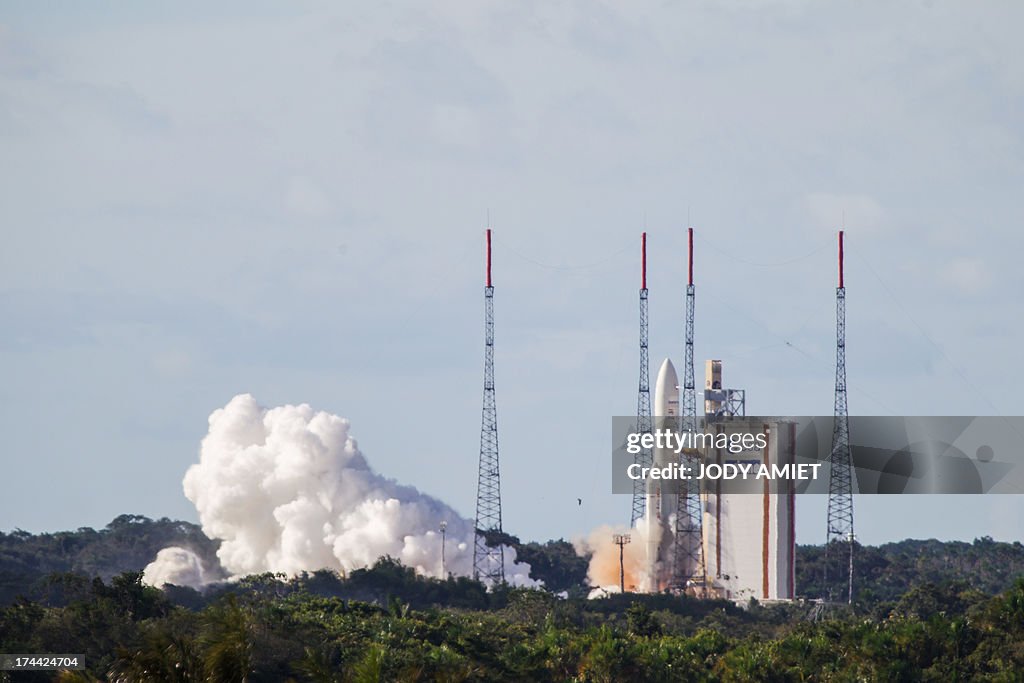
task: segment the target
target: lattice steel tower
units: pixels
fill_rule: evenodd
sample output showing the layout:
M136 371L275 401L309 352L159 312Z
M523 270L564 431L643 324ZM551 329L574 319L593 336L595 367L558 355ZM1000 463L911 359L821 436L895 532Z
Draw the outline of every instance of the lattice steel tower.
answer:
M646 284L646 232L642 232L641 264L641 288L639 292L640 326L640 368L636 431L641 434L652 432L651 401L649 383L648 324L648 290ZM635 527L637 520L645 516L646 498L646 485L643 479L634 479L632 504L631 527ZM652 463L652 454L650 449L644 448L634 458L634 462L644 467L650 467Z
M493 289L491 277L491 230L486 228L485 338L485 356L482 422L478 473L473 570L474 578L493 586L504 582L503 546L498 538L502 532L501 500L493 358L494 342Z
M672 581L676 589L685 589L691 581L702 582L704 575L704 564L702 534L702 509L699 486L695 481L681 480L677 503ZM688 227L688 282L686 292L686 308L684 382L681 400L681 414L680 427L683 432L695 432L699 426L696 410L694 360L695 288L693 282L693 229ZM682 451L681 464L692 472L696 471L699 457Z
M833 438L829 461L830 471L824 570L825 598L831 602L839 593L836 589L845 590L847 603L852 604L854 567L854 523L852 485L852 458L849 440L845 354L845 313L844 260L844 232L840 231L838 237L838 286L836 292L836 365Z
M682 421L681 426L683 431L696 431L697 427L695 385L694 360L694 334L695 288L693 282L693 228L688 228L688 282L686 293L685 348L684 367L684 383L682 399L681 414Z

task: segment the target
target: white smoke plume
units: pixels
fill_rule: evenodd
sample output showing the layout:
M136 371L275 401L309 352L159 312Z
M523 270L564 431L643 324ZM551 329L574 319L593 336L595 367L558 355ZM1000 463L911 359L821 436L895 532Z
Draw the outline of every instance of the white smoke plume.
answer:
M217 554L223 568L235 578L254 573L281 572L289 575L326 568L347 572L372 565L380 556L392 556L422 575L442 578L444 574L471 575L474 525L443 502L374 472L349 434L349 421L305 405L262 408L250 394L235 396L224 408L214 411L209 418L209 432L202 442L199 463L189 467L183 482L185 495L195 504L204 533L221 543ZM515 562L515 551L505 548L507 581L519 585L534 585L528 565ZM173 571L163 565L182 562L179 554L168 554L161 563L166 548L146 570L147 576L162 577ZM442 571L440 522L447 522L444 569Z
M160 586L167 584L197 588L202 586L208 582L201 560L196 554L189 550L180 547L172 546L159 551L155 559L144 569L143 581L151 585Z

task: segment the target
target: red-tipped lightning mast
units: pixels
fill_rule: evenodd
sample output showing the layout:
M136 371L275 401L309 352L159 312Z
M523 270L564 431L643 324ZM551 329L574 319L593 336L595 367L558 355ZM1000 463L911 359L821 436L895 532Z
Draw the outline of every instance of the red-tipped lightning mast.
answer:
M491 229L487 227L486 232L486 287L492 287L491 266L492 261L491 258Z
M502 534L502 520L495 392L494 385L494 338L493 289L491 277L491 228L486 228L486 286L484 291L485 301L485 356L483 406L478 474L473 561L473 577L493 587L505 582L502 544L493 544L494 536Z
M640 356L640 369L638 391L637 418L637 432L642 434L651 432L653 428L649 381L648 328L648 292L646 280L646 232L642 232L641 242L641 287L639 294L640 325L639 334ZM646 482L642 479L634 479L631 518L631 527L635 527L638 520L644 517L646 510ZM650 449L642 448L633 461L643 467L650 467L652 463L652 453Z
M691 226L688 229L688 286L692 286L693 284L693 230Z
M647 232L642 232L642 244L641 248L642 254L641 265L642 263L641 272L642 270L641 288L647 290L646 278L647 256L646 244Z
M696 407L694 367L693 354L695 319L695 290L693 276L694 251L693 246L693 227L688 227L687 235L688 247L688 279L686 291L686 315L684 373L684 381L682 401L682 408L683 426L684 431L695 431L697 426L696 421Z
M844 288L844 231L840 230L838 234L838 263L839 283L838 285L840 289Z
M836 290L836 366L832 447L829 457L829 490L824 570L825 599L831 602L844 592L846 601L852 604L854 567L854 520L852 490L852 456L849 440L845 352L844 231L840 230L838 234L838 286Z
M703 515L698 486L692 486L683 480L677 495L677 506L674 538L672 579L673 587L682 591L695 584L699 593L704 591L704 560L702 538L702 519ZM697 419L694 364L695 290L693 279L693 229L689 226L687 231L688 253L684 372L684 380L681 401L681 429L685 432L696 432L699 426ZM697 471L697 462L693 456L682 454L681 463L692 471Z

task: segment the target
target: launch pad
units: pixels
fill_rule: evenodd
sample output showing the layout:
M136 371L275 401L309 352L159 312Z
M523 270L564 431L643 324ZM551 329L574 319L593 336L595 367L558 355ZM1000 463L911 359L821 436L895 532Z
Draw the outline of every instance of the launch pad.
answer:
M752 598L764 601L795 599L795 480L817 478L820 464L811 466L813 474L795 463L796 434L794 422L746 417L746 391L724 388L721 360L706 360L703 416L697 416L693 362L695 318L695 291L693 270L693 228L688 229L688 280L686 289L685 380L681 386L673 363L666 358L658 372L652 411L648 391L648 330L646 272L646 232L642 238L641 357L637 426L641 428L625 449L635 458L629 475L633 480L633 526L645 535L644 572L637 588L643 592L675 591L701 597L717 597L740 602ZM853 525L849 439L846 404L845 346L845 290L843 280L843 232L839 231L839 285L837 289L837 355L835 401L836 431L833 437L829 474L828 539L849 543L846 583L848 602L853 596ZM730 467L740 470L745 466L760 472L785 474L783 478L764 477L745 482L749 490L721 486ZM672 487L665 483L675 478L685 483ZM710 469L718 474L713 479L704 476Z
M761 473L812 476L798 471L795 461L795 425L790 422L725 414L713 398L705 401L716 411L700 417L693 432L678 432L661 427L646 440L654 452L651 468L632 467L631 477L646 470L646 512L640 521L646 537L645 574L638 587L643 592L676 591L699 597L728 599L740 602L753 598L760 600L787 600L795 598L795 490L792 479L771 480L757 476ZM679 389L673 364L666 358L661 367L655 389L654 420L656 424L675 417ZM700 506L700 533L677 533L676 516L683 496L696 496ZM708 362L708 383L720 386L722 362ZM689 559L681 565L673 561L677 554ZM641 437L636 445L638 450L646 445Z

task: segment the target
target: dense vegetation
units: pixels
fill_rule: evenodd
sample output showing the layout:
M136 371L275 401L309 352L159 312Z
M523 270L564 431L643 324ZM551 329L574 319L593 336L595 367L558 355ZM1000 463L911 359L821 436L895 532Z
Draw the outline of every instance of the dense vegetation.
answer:
M0 535L0 605L12 603L18 595L33 596L41 583L49 574L71 572L107 580L125 571L141 571L161 548L173 545L189 548L200 556L209 575L217 576L216 545L194 524L166 519L153 520L137 515L121 515L100 531L85 527L75 531L36 535L21 531ZM857 603L867 608L895 601L916 586L929 583L937 584L964 580L977 590L992 596L1009 588L1017 576L1024 575L1024 544L1004 543L981 537L972 543L909 540L877 546L857 546ZM587 559L577 556L571 544L563 540L523 543L514 536L506 534L494 539L516 548L518 557L532 566L532 577L543 581L550 592L567 592L573 597L587 595L586 575ZM797 590L801 596L816 597L821 595L823 548L819 546L797 546Z
M957 541L908 540L876 546L857 546L855 550L856 560L856 596L859 604L869 606L896 600L918 585L956 581L966 582L973 588L987 594L996 594L1009 588L1017 577L1024 575L1024 546L1019 542L1010 543L996 542L987 536L970 543ZM797 546L797 586L798 594L809 596L821 596L823 546Z
M208 568L217 576L216 543L208 538L197 525L163 518L155 521L140 515L121 515L100 531L87 527L72 531L36 535L19 530L6 534L0 532L0 605L12 602L18 595L29 594L37 582L51 573L75 572L90 577L97 576L107 580L125 571L140 571L153 560L160 549L174 545L188 548L197 554Z
M595 600L561 599L546 591L507 589L486 593L473 581L425 579L387 559L343 578L326 571L286 581L272 575L255 576L182 605L174 596L143 585L139 573L124 573L107 582L71 574L55 575L47 581L47 595L0 608L0 652L84 652L88 671L57 675L57 680L172 681L412 681L827 680L1017 680L1024 667L1024 579L996 598L958 584L918 586L890 607L875 614L833 611L812 622L816 610L809 604L737 607L728 603L658 595L625 595ZM54 680L53 673L19 673L19 680ZM362 594L367 601L341 597Z
M179 681L577 680L581 681L646 680L1018 680L1024 668L1024 578L1024 546L979 539L972 543L911 541L858 549L858 604L854 610L824 609L812 602L743 606L662 595L624 595L592 600L583 599L585 566L564 541L525 544L506 538L562 598L552 592L504 588L490 592L468 578L424 579L389 558L343 577L326 569L293 578L264 574L199 592L182 587L161 591L142 585L139 571L162 546L186 545L212 563L215 546L194 525L124 515L99 532L89 529L59 534L0 534L0 577L4 579L0 616L0 653L86 653L87 672L61 674L60 680ZM823 549L800 546L798 586L813 596ZM52 673L20 673L10 680L53 680Z

